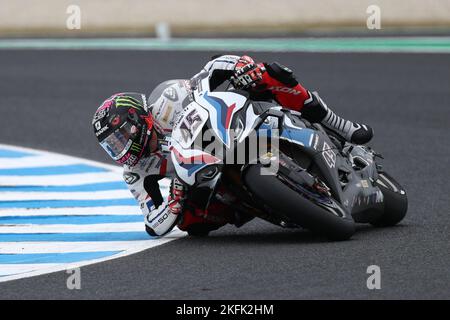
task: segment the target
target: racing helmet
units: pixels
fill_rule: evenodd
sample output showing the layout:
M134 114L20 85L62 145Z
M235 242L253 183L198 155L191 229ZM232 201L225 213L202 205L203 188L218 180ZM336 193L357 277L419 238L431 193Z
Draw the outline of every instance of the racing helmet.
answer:
M143 93L118 93L105 100L95 113L92 122L95 134L101 146L109 155L113 160L122 165L126 165L131 167L137 164L142 157L152 151L151 145L157 142L157 137L153 127L154 122L153 117L147 110L146 98L144 94Z
M163 82L156 87L149 96L147 103L149 111L154 117L154 125L157 132L163 135L169 135L183 110L192 100L189 98L191 93L189 81L181 79L176 79L174 80L168 80Z

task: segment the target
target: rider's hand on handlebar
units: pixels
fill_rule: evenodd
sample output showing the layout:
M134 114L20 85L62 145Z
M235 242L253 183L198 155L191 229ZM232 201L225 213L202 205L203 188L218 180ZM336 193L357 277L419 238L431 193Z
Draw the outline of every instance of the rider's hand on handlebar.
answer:
M253 59L247 56L241 57L236 65L232 79L232 82L235 87L239 89L246 89L251 87L255 87L262 79L262 75L265 71L265 68L263 64L256 64Z

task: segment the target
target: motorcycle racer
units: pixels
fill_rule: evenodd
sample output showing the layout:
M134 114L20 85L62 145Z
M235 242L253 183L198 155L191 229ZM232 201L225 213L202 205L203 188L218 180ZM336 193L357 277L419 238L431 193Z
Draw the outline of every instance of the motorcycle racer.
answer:
M282 106L297 111L301 112L303 118L314 123L318 122L339 136L348 141L357 144L364 144L370 141L373 135L373 131L369 126L346 120L334 113L324 102L319 96L317 92L311 92L305 89L296 79L292 71L288 68L276 62L270 63L256 63L250 56L244 56L225 55L221 56L215 56L211 61L207 63L203 70L210 72L210 78L211 90L213 90L226 80L231 78L235 87L247 90L250 94L250 99L255 100L268 100L272 99L278 102Z
M175 176L168 146L171 132L174 124L184 108L192 101L189 80L172 80L161 83L146 100L144 94L134 93L119 93L105 100L96 112L92 123L100 144L113 159L124 167L124 179L133 195L138 201L145 217L146 231L152 236L161 236L170 232L175 225L191 234L205 234L228 223L239 226L252 219L230 211L221 202L212 202L206 211L187 205L185 185ZM278 63L255 63L253 59L247 56L222 55L214 57L205 66L201 72L208 71L212 91L229 79L235 88L246 90L254 100L276 100L281 106L300 112L305 119L312 122L319 122L339 136L346 140L359 144L367 143L373 135L371 127L345 120L335 114L322 100L317 93L304 89L295 78L292 71ZM164 202L159 181L165 177L172 178L168 199Z

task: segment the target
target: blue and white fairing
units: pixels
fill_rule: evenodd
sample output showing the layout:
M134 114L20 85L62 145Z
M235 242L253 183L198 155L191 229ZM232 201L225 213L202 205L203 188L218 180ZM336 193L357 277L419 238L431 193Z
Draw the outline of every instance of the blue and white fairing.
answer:
M192 185L196 183L196 176L198 172L212 166L223 163L223 159L219 159L194 144L202 140L202 130L209 120L209 126L220 141L228 149L233 148L235 142L242 143L254 130L262 113L260 109L258 113L252 103L247 103L247 97L239 93L230 91L224 92L210 92L208 73L198 75L192 80L195 86L193 93L193 101L183 110L183 114L178 120L173 129L171 147L173 163L178 176L187 184ZM314 130L295 125L289 117L284 117L283 128L278 139L283 139L307 148L312 148L314 141L318 140ZM272 134L273 129L278 129L275 124L278 118L268 117L264 123L260 126L260 130L264 130L265 134ZM245 113L245 117L237 117L232 128L233 121L238 113ZM214 174L212 168L207 174ZM232 135L231 129L236 130ZM273 107L278 110L282 107Z
M196 183L196 173L210 166L221 163L223 159L220 159L206 152L195 146L195 141L202 138L200 135L204 126L209 119L210 127L223 144L229 149L232 145L230 129L233 118L245 105L247 98L239 94L231 92L210 92L208 73L200 74L192 81L196 81L196 89L193 90L194 100L184 109L183 114L175 125L172 135L172 158L178 177L191 186Z
M231 142L230 132L232 121L237 112L241 110L245 105L247 98L240 94L233 92L209 92L209 79L207 78L202 81L202 89L208 88L202 92L194 91L194 95L195 101L207 111L209 115L209 119L211 124L211 128L227 148L231 147Z
M288 116L283 117L283 126L282 130L279 130L279 134L278 136L280 140L285 140L300 146L307 148L313 147L313 143L317 140L317 136L315 131L296 124L291 120L291 116L295 112L290 111ZM260 129L265 130L271 131L273 129L278 129L277 127L278 119L270 117L260 127ZM281 107L274 107L270 109L280 110L283 108Z
M176 124L173 130L170 148L172 161L176 172L179 178L189 185L194 185L196 181L196 173L209 165L213 165L221 162L221 160L204 151L199 148L195 148L195 142L197 138L201 138L202 130L208 119L208 112L194 101L189 104L185 109L182 116Z

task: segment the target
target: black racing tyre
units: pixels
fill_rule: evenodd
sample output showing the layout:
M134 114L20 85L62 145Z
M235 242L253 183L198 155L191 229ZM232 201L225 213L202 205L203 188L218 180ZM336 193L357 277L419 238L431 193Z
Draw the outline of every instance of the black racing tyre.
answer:
M315 204L296 191L290 188L275 175L261 175L261 165L253 165L248 168L244 175L244 182L252 195L264 202L269 208L285 216L295 223L317 234L322 235L331 240L348 240L355 232L355 225L353 219L349 216L343 218Z
M407 212L408 206L407 196L406 193L400 184L393 178L389 175L384 172L379 174L379 178L375 181L375 185L378 186L383 194L384 200L384 213L375 221L371 222L372 225L378 227L384 227L393 226L399 223L405 216Z

